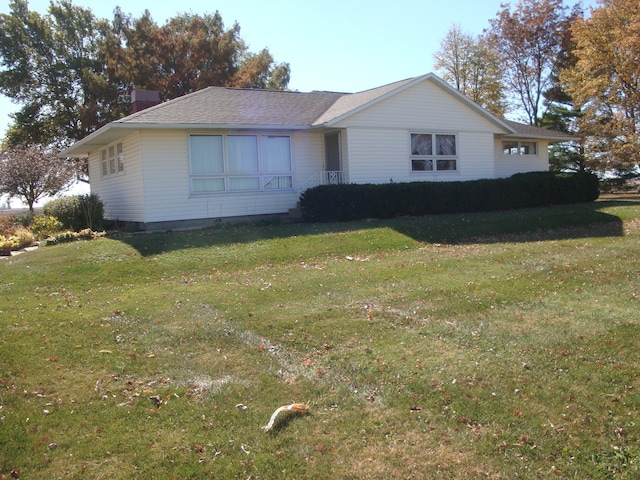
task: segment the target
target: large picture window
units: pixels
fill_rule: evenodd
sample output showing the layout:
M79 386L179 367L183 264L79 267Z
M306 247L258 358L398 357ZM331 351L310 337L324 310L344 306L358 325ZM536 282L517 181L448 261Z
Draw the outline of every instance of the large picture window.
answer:
M191 135L190 140L190 165L191 189L193 194L239 191L283 190L292 190L293 184L290 137L285 135Z
M453 134L417 133L410 134L411 142L411 150L410 154L411 164L411 170L415 172L430 171L454 171L458 169L457 146L457 136Z

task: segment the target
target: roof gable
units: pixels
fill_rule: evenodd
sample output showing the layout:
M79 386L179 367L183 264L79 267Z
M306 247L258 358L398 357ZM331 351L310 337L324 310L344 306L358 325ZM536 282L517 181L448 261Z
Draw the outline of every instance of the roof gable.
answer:
M361 92L341 95L338 99L313 122L314 126L330 124L334 123L367 107L374 103L376 103L406 86L415 82L415 78L408 79Z
M340 98L320 117L314 122L314 126L330 126L351 116L383 100L423 82L428 81L433 83L451 95L457 100L469 107L499 127L507 133L514 133L513 128L503 121L465 96L434 74L430 73L425 75L411 78L373 89L357 93L344 95Z

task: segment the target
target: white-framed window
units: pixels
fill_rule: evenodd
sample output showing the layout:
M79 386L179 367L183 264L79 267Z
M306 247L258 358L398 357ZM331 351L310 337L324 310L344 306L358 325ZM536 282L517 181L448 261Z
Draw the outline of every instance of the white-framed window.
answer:
M124 159L123 146L121 142L118 142L107 147L101 150L101 172L103 177L118 175L124 173Z
M190 154L190 166L191 192L195 194L226 192L291 190L293 186L293 171L291 155L291 137L287 135L212 134L214 135L196 134L189 136Z
M458 169L457 140L457 135L453 134L427 133L410 133L411 150L410 155L411 167L411 171L416 172L443 171L455 171Z
M503 155L537 155L537 142L533 141L526 141L509 140L505 141L502 141L502 145Z

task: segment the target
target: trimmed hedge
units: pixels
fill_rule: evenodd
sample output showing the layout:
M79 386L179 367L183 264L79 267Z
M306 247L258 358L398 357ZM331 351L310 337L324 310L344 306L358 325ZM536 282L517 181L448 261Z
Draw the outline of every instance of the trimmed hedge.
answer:
M458 182L421 182L378 184L354 184L318 186L307 190L300 197L300 207L305 221L313 222L346 221L370 218L392 218L398 216L418 216L436 214L494 211L595 201L599 195L598 178L592 173L558 174L551 172L532 172L515 175L509 178Z
M81 195L61 197L48 202L43 209L43 214L47 216L54 216L67 229L78 231L88 228L95 230L103 229L103 223L104 207L102 202L96 194L88 194L86 195Z

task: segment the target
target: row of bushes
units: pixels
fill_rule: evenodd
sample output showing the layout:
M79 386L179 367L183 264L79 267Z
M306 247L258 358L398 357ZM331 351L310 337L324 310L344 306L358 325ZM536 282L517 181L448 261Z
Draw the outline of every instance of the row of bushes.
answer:
M434 214L493 211L593 201L599 197L598 178L591 173L557 174L550 172L532 172L513 176L509 178L458 182L421 182L378 184L358 184L318 186L305 191L300 198L300 207L305 221L345 221L369 218L391 218L399 216L418 216Z

